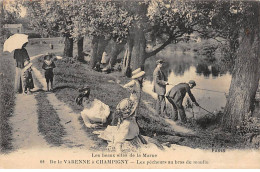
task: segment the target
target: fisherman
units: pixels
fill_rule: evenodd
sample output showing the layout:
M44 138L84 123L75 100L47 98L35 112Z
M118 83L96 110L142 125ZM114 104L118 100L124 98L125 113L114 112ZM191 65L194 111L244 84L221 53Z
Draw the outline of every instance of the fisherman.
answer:
M187 83L180 83L176 85L168 92L167 91L166 97L171 104L172 104L173 110L173 120L176 121L178 120L178 113L179 113L181 120L182 123L186 123L187 121L187 120L183 105L182 104L185 96L187 92L190 98L191 98L192 102L194 102L196 106L199 106L195 98L191 92L191 89L196 86L196 84L194 80L191 80Z
M156 94L157 92L157 97L156 110L158 115L162 115L163 117L167 118L165 111L166 109L165 95L166 91L166 85L170 85L168 84L170 83L166 82L166 78L162 70L161 69L163 65L164 61L160 59L156 61L157 66L154 71L153 74L153 83L154 85L153 90Z

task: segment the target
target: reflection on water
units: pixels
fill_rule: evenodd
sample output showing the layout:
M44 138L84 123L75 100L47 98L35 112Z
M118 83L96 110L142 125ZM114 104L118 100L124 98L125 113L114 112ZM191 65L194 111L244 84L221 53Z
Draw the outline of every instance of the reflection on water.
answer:
M194 58L194 54L172 53L172 56L169 52L167 55L155 57L148 59L145 65L146 76L146 80L144 83L144 91L156 98L156 94L152 92L152 75L154 70L156 66L155 62L158 58L162 58L167 62L163 68L163 69L168 81L171 85L167 86L167 91L171 89L175 85L182 82L187 82L192 79L196 81L197 85L192 91L198 102L201 106L210 111L220 110L226 103L226 98L224 93L213 92L202 90L195 89L199 88L218 91L227 93L230 85L231 79L231 75L225 72L219 70L218 64L208 64L202 60L197 58ZM196 107L194 111L200 114L205 114L206 112L201 109Z

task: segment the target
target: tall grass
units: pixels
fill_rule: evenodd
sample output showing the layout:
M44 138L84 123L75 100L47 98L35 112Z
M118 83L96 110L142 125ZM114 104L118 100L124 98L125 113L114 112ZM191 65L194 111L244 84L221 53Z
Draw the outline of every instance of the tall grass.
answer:
M14 87L15 73L15 69L14 60L11 53L2 53L0 57L0 144L1 152L5 153L11 150L12 148L11 139L12 141L12 136L11 131L12 129L9 123L9 119L12 115L14 111L15 99ZM2 49L0 49L0 52L2 52Z
M116 79L118 79L123 83L129 82L129 79L121 76L117 73L108 74L108 75L91 70L89 66L78 62L72 62L66 59L56 61L56 67L54 70L54 92L58 99L68 104L75 112L79 113L82 111L83 107L76 105L75 101L74 101L78 94L78 89L86 85L90 86L91 90L90 97L98 99L105 103L110 107L111 113L113 113L118 103L123 99L129 97L130 92L116 83ZM151 119L149 115L151 112L147 109L145 105L141 103L137 120L142 134L152 136L156 133L159 134L166 133L170 134L174 134L174 132L169 125L163 121L160 117L155 116ZM147 100L150 102L154 102L153 107L155 107L155 100L150 96L144 93L143 94L143 99ZM37 68L41 68L42 59L37 59L39 60L35 63Z

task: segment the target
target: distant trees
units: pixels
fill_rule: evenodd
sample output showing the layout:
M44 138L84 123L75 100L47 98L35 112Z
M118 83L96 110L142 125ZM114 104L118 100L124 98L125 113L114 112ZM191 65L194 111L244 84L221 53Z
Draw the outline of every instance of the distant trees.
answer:
M73 28L72 18L74 13L73 12L73 8L72 4L68 1L62 1L56 0L58 1L28 1L24 2L24 4L27 8L28 12L28 16L30 17L31 26L35 28L37 30L43 35L52 35L57 34L61 35L65 38L64 45L65 43L64 50L64 56L72 57L73 55L73 39L71 35L71 32Z
M7 4L4 4L4 1L0 1L0 37L1 43L11 35L11 32L3 27L5 26L3 25L8 24L12 24L16 23L16 22L19 17L19 9L11 11L12 10L7 10L6 7ZM10 4L10 9L12 6L12 4ZM14 9L17 6L13 6Z

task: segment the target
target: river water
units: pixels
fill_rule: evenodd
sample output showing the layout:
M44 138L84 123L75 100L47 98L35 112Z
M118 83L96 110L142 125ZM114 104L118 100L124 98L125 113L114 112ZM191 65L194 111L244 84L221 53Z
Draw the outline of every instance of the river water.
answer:
M212 112L220 110L225 106L226 102L226 98L225 93L228 93L231 81L231 75L227 72L223 72L217 71L213 65L205 64L202 59L197 57L193 52L173 51L172 49L168 48L156 56L150 58L146 60L145 66L146 78L144 82L143 90L147 93L151 95L156 99L156 94L152 90L153 86L152 79L152 73L156 66L155 61L158 59L164 59L165 63L163 70L167 78L167 81L172 85L168 85L166 91L170 90L173 86L179 83L186 82L192 79L196 81L197 84L198 85L191 90L200 106ZM207 112L200 108L195 107L193 112L200 114L206 114ZM184 100L185 105L187 95ZM207 89L205 90L198 90L200 89ZM213 90L211 91L205 91L207 90Z

